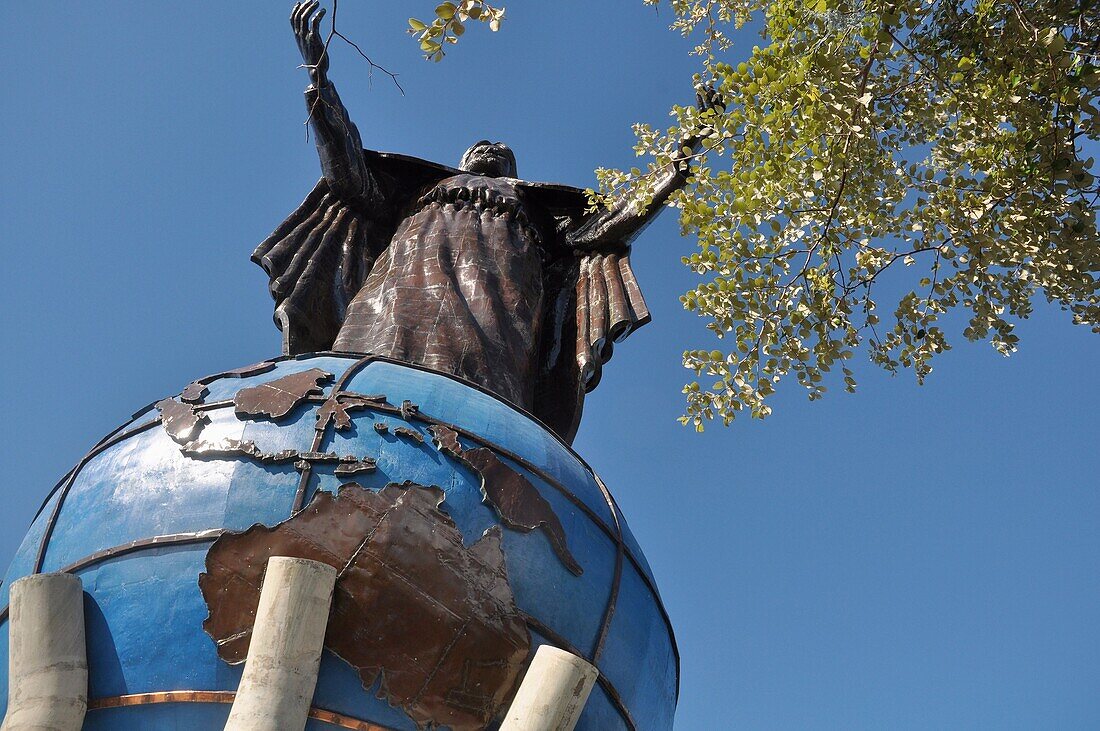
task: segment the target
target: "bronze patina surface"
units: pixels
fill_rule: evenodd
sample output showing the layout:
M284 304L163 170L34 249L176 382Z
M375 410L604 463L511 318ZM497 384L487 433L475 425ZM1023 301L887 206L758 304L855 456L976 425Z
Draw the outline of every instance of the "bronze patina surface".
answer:
M258 363L212 375L192 382L186 386L180 395L180 400L186 403L195 404L201 404L208 392L207 384L222 378L244 378L265 373L275 368L275 361L264 361Z
M204 414L197 413L192 405L183 403L169 398L157 402L154 407L161 413L161 422L165 430L173 440L180 444L185 444L195 439L208 419Z
M461 376L534 413L568 442L575 433L585 393L596 387L613 345L650 319L629 261L630 244L686 179L687 156L681 151L655 182L653 199L643 204L623 199L592 211L583 189L518 179L515 155L506 144L481 139L465 151L458 169L406 156L364 150L359 134L328 75L329 59L319 26L318 2L297 3L290 19L311 81L305 96L324 177L303 202L254 252L252 259L266 270L286 355L327 350L375 354ZM690 138L681 148L694 148L699 142Z
M195 381L188 385L181 393L180 400L186 403L200 403L207 393L208 389L206 385L198 381Z
M259 385L239 390L234 397L237 415L244 417L253 417L264 416L276 419L284 417L296 406L312 395L320 395L323 391L321 384L332 379L333 375L315 367L304 371L290 374Z
M454 429L441 424L435 424L429 427L433 442L440 452L457 459L479 477L484 502L495 510L506 527L523 532L539 529L543 530L559 558L573 574L583 574L583 569L569 550L565 532L561 522L552 507L529 480L500 459L491 449L480 447L468 450L463 448Z
M403 426L398 426L393 429L393 434L407 438L419 444L423 444L425 440L424 436L417 430Z
M232 704L237 694L231 691L174 690L106 697L88 700L88 710L92 711L102 709L168 703L215 703ZM393 731L387 727L382 726L314 706L309 709L308 717L343 728L355 731Z
M493 507L506 527L523 532L540 529L545 533L558 557L573 574L580 575L584 571L569 549L564 529L561 522L551 506L529 480L504 462L490 449L480 447L463 451L460 459L480 477L482 493L486 503Z
M461 457L463 448L458 440L458 434L455 430L440 424L434 424L429 427L429 433L432 435L434 443L440 451L454 457Z
M209 378L216 378L231 377L244 378L268 372L275 368L275 362L271 361L262 361L250 365L229 370Z
M358 474L372 472L376 470L376 461L371 458L362 458L352 462L344 462L336 466L334 471L337 476L352 476Z
M245 458L254 459L261 463L278 464L288 463L300 459L300 454L297 450L287 449L269 453L263 452L252 440L240 440L232 438L226 438L213 442L198 440L191 441L181 447L181 452L186 456L198 459L212 459ZM337 455L332 455L335 460Z
M318 2L296 4L291 21L311 83L305 96L323 175L303 203L256 248L252 259L266 270L286 356L331 351L400 362L454 376L537 417L568 444L576 433L585 394L596 387L616 343L647 322L650 316L630 264L630 244L687 178L686 155L679 151L655 182L652 199L641 204L623 199L593 209L582 189L518 179L515 155L507 145L482 139L467 150L457 168L365 148L328 75L328 54L319 28ZM591 516L592 508L517 455L480 441L461 425L434 420L409 401L391 405L384 396L347 392L351 368L326 392L331 373L315 368L240 389L230 403L239 419L284 420L305 403L317 409L311 447L267 452L246 439L201 440L207 380L196 381L176 400L160 401L161 422L186 455L203 459L234 458L293 465L301 472L290 518L274 526L224 533L212 544L199 585L210 612L204 626L228 662L244 661L267 559L277 554L323 561L339 570L325 647L357 669L364 688L373 688L420 726L472 731L493 724L511 697L531 649L530 625L542 637L584 655L516 607L501 546L501 530L541 531L564 566L576 576L583 572L564 530L575 510ZM374 457L330 452L335 432L352 430L357 409L387 416L371 422L385 443L403 439L423 446L425 424L439 453L421 446L425 458L453 460L478 478L483 502L495 511L500 523L468 547L443 505L442 489L406 482L371 491L349 482L335 494L311 488L316 465L326 464L342 481L377 469ZM597 661L613 615L626 552L616 506L604 489L614 526L593 518L616 543L615 578L590 659ZM609 700L620 708L628 727L635 725L614 688L604 679Z
M338 495L320 491L304 509L275 527L255 526L242 533L226 533L211 546L199 585L211 613L204 624L223 659L236 664L245 660L267 558L278 555L305 558L329 564L339 569L325 646L358 670L365 689L373 686L381 674L380 695L404 709L421 728L437 723L461 731L480 729L496 716L512 693L531 646L525 618L515 606L500 545L500 529L492 529L468 549L450 517L438 508L445 497L440 489L408 483L388 485L377 493L351 483L341 486Z
M317 412L316 430L323 431L331 420L337 430L348 430L351 426L350 411L359 410L385 403L386 399L385 395L368 395L349 393L335 393L324 402Z
M378 401L369 408L374 414L361 421L360 429L367 423L398 425L401 418L429 432L440 451L452 456L460 454L467 446L491 449L507 464L513 464L536 477L540 491L552 490L551 503L557 506L559 497L570 504L570 509L585 515L599 531L616 545L616 564L611 593L603 609L603 619L598 637L592 646L579 647L535 616L524 613L523 618L530 630L555 645L598 664L617 604L618 586L627 566L633 571L650 593L665 625L669 626L669 619L642 561L624 544L618 511L604 485L596 478L610 512L610 517L603 517L574 493L573 488L520 454L459 424L446 421L409 403L402 409L377 396ZM41 571L46 552L68 494L81 477L84 469L100 455L145 432L164 428L162 414L147 420L148 406L134 415L135 421L124 425L106 435L61 479L50 493L41 511L46 522L35 559L35 571ZM77 572L120 557L170 547L213 543L226 529L215 529L158 534L99 549L71 561L57 570L68 572ZM227 451L225 458L264 461L275 457L284 464L303 455L315 459L356 461L356 457L324 451L329 442L317 440L306 450L265 451L259 446L241 441L233 443L219 439L211 440ZM332 390L342 398L364 395L341 389L371 363L391 361L381 357L368 355L356 359L340 376ZM603 675L597 681L630 730L636 726L618 688ZM234 407L232 397L195 405L196 413L232 418ZM304 478L292 510L297 512L316 484ZM212 384L220 379L241 377L233 370L198 379L195 383ZM270 371L280 363L293 363L293 357L282 357L259 365L259 372ZM308 400L316 407L321 406L327 398L312 395ZM7 606L0 609L0 622L7 616ZM206 459L216 458L216 454L208 453Z

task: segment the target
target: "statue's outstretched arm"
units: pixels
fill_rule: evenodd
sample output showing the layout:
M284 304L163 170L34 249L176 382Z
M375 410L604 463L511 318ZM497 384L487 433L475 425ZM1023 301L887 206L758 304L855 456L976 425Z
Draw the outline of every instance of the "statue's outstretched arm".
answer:
M654 187L654 195L648 205L640 209L627 198L620 199L586 217L573 229L566 234L567 246L581 250L592 250L610 246L620 246L633 240L661 211L671 195L686 183L691 156L699 147L701 140L692 136L682 140L668 167L660 173ZM717 97L711 89L703 89L698 96L699 107L704 110L717 105ZM686 147L691 153L684 152Z
M312 82L305 92L310 124L313 130L322 170L332 192L349 203L356 202L368 205L381 202L382 194L365 161L360 135L327 75L329 61L326 46L319 27L325 12L317 0L295 3L290 19L298 46Z
M661 211L671 195L686 183L687 177L687 160L674 160L666 170L662 171L654 187L654 197L642 210L625 198L618 200L582 219L580 223L566 234L566 244L572 248L583 250L594 250L609 246L620 246L633 240ZM688 140L685 145L694 148Z

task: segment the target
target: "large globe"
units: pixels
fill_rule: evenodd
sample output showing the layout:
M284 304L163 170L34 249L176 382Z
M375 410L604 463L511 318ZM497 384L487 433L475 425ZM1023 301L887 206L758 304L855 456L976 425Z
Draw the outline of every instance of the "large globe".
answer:
M317 354L276 360L198 380L178 398L149 407L97 444L50 493L13 559L0 590L0 654L8 651L7 593L13 581L36 572L68 571L81 577L84 589L89 669L89 706L84 729L218 729L224 725L242 669L225 661L203 624L211 610L198 582L214 541L256 525L277 526L324 492L335 493L350 480L375 493L396 482L439 487L444 497L439 506L469 545L496 527L514 601L528 629L532 648L549 643L587 658L601 673L577 728L589 731L671 729L678 684L678 662L672 631L646 560L609 493L583 460L535 419L485 391L455 378L388 361L343 354ZM325 651L307 729L417 729L414 717L369 686L349 663ZM534 489L558 526L520 526L487 496L475 464L450 457L439 443L452 436L451 450L473 450ZM268 407L261 386L296 374L299 382L319 374L315 389L296 396L286 414ZM340 394L368 395L374 399L346 399L343 414L317 417ZM370 471L324 455L368 455L376 462ZM6 703L7 664L0 664L0 703ZM242 390L259 403L242 416ZM201 444L237 446L202 453ZM185 449L191 426L202 433Z

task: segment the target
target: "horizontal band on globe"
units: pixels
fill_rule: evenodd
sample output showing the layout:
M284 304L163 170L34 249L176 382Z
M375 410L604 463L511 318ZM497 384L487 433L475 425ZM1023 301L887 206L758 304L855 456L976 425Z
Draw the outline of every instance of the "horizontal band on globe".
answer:
M232 704L237 693L231 691L215 691L177 690L115 696L89 700L88 711L101 709L170 703L189 703ZM324 709L312 707L309 712L309 718L356 731L394 731L389 728Z

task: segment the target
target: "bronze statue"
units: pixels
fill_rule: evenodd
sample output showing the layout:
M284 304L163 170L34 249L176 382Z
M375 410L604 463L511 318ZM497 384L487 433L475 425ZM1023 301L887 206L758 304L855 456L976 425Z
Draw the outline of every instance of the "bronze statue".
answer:
M328 75L328 57L319 27L324 11L316 0L295 4L290 21L312 83L304 93L324 176L300 206L252 255L268 274L286 354L331 350L381 355L463 377L533 413L568 442L575 434L585 393L598 385L602 365L611 357L613 344L650 319L629 263L630 243L685 181L686 159L680 156L658 182L652 203L640 210L626 202L586 213L587 197L579 188L518 180L514 154L505 144L481 140L468 149L456 169L409 157L366 150Z

